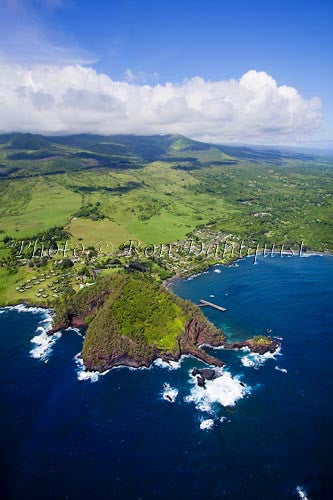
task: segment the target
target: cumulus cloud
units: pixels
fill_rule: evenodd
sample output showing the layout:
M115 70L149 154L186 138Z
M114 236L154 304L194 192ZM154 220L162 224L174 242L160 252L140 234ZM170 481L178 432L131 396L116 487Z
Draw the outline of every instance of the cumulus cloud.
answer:
M105 134L124 133L142 134L179 133L195 138L212 142L277 143L289 144L303 141L321 125L322 117L320 111L321 103L319 98L304 99L295 88L285 85L279 86L271 76L261 71L250 70L238 80L209 81L199 77L188 78L179 84L170 83L150 85L137 83L133 81L115 81L105 74L98 73L90 67L78 65L37 65L29 69L20 65L2 64L0 68L0 132L27 131L39 133L62 134L85 132Z

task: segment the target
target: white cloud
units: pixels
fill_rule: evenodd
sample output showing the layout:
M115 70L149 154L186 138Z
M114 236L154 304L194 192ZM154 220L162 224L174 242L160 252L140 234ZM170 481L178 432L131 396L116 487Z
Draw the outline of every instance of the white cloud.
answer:
M304 99L295 88L277 84L275 80L265 72L249 71L238 80L208 81L200 77L189 78L178 84L169 83L152 85L141 85L125 81L115 81L105 74L100 74L90 67L78 65L36 65L29 69L19 65L0 63L0 132L27 131L54 134L86 132L106 134L121 133L147 134L166 133L180 133L191 137L214 142L274 143L289 144L305 141L321 124L322 116L319 110L321 105L320 98Z

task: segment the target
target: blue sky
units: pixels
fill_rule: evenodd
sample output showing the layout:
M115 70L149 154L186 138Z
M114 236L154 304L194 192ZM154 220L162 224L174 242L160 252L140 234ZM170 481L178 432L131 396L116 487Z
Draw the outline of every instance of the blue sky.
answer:
M120 0L116 1L56 0L5 0L0 23L0 51L7 61L19 63L25 66L38 63L63 65L76 63L93 68L98 74L105 73L114 80L126 80L137 85L150 84L181 83L184 79L199 76L207 80L218 81L237 79L250 70L262 71L272 76L279 86L284 85L295 87L305 100L318 96L322 102L323 121L320 132L310 139L311 145L327 146L333 136L333 98L332 94L333 68L333 2L318 0L243 1L237 0L231 2L207 0L176 1Z

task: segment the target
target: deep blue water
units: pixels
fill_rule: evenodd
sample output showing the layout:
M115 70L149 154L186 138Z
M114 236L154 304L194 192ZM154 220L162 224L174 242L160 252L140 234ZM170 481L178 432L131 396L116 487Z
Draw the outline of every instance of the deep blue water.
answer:
M191 358L184 358L180 368L171 370L155 366L149 370L115 369L95 381L78 381L78 368L73 358L81 349L82 337L72 330L64 332L44 359L34 359L29 352L37 345L30 343L45 316L41 311L33 313L7 309L0 313L1 348L0 353L1 492L4 498L35 499L55 498L190 499L264 499L274 500L299 498L295 487L303 486L310 500L332 498L332 491L333 337L333 257L286 258L266 257L253 267L251 258L241 261L238 267L218 267L191 280L176 282L174 292L195 302L204 298L225 306L225 314L209 308L203 309L209 318L236 340L271 330L273 335L283 337L281 354L262 363L245 352L213 351L228 363L226 371L231 374L220 379L221 386L211 386L211 393L225 403L225 389L230 388L230 397L236 399L234 407L212 402L203 406L203 400L184 401L190 395L199 397L189 373L191 368L202 364ZM162 399L163 382L180 391L174 404ZM201 429L203 419L213 428ZM237 400L240 387L243 392ZM239 379L247 386L240 386Z

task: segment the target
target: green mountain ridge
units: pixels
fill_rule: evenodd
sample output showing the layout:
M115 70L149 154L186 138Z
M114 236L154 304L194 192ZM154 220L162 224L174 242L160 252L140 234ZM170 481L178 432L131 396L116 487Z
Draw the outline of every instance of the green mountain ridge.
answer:
M24 177L40 175L49 175L96 168L133 169L141 168L148 163L156 161L162 161L187 169L200 168L205 166L238 163L246 161L282 164L291 159L309 161L316 159L315 155L307 155L303 153L283 152L279 150L210 144L194 140L178 134L155 135L149 136L123 135L110 135L110 136L82 134L63 136L45 136L38 134L24 133L0 134L0 178Z

